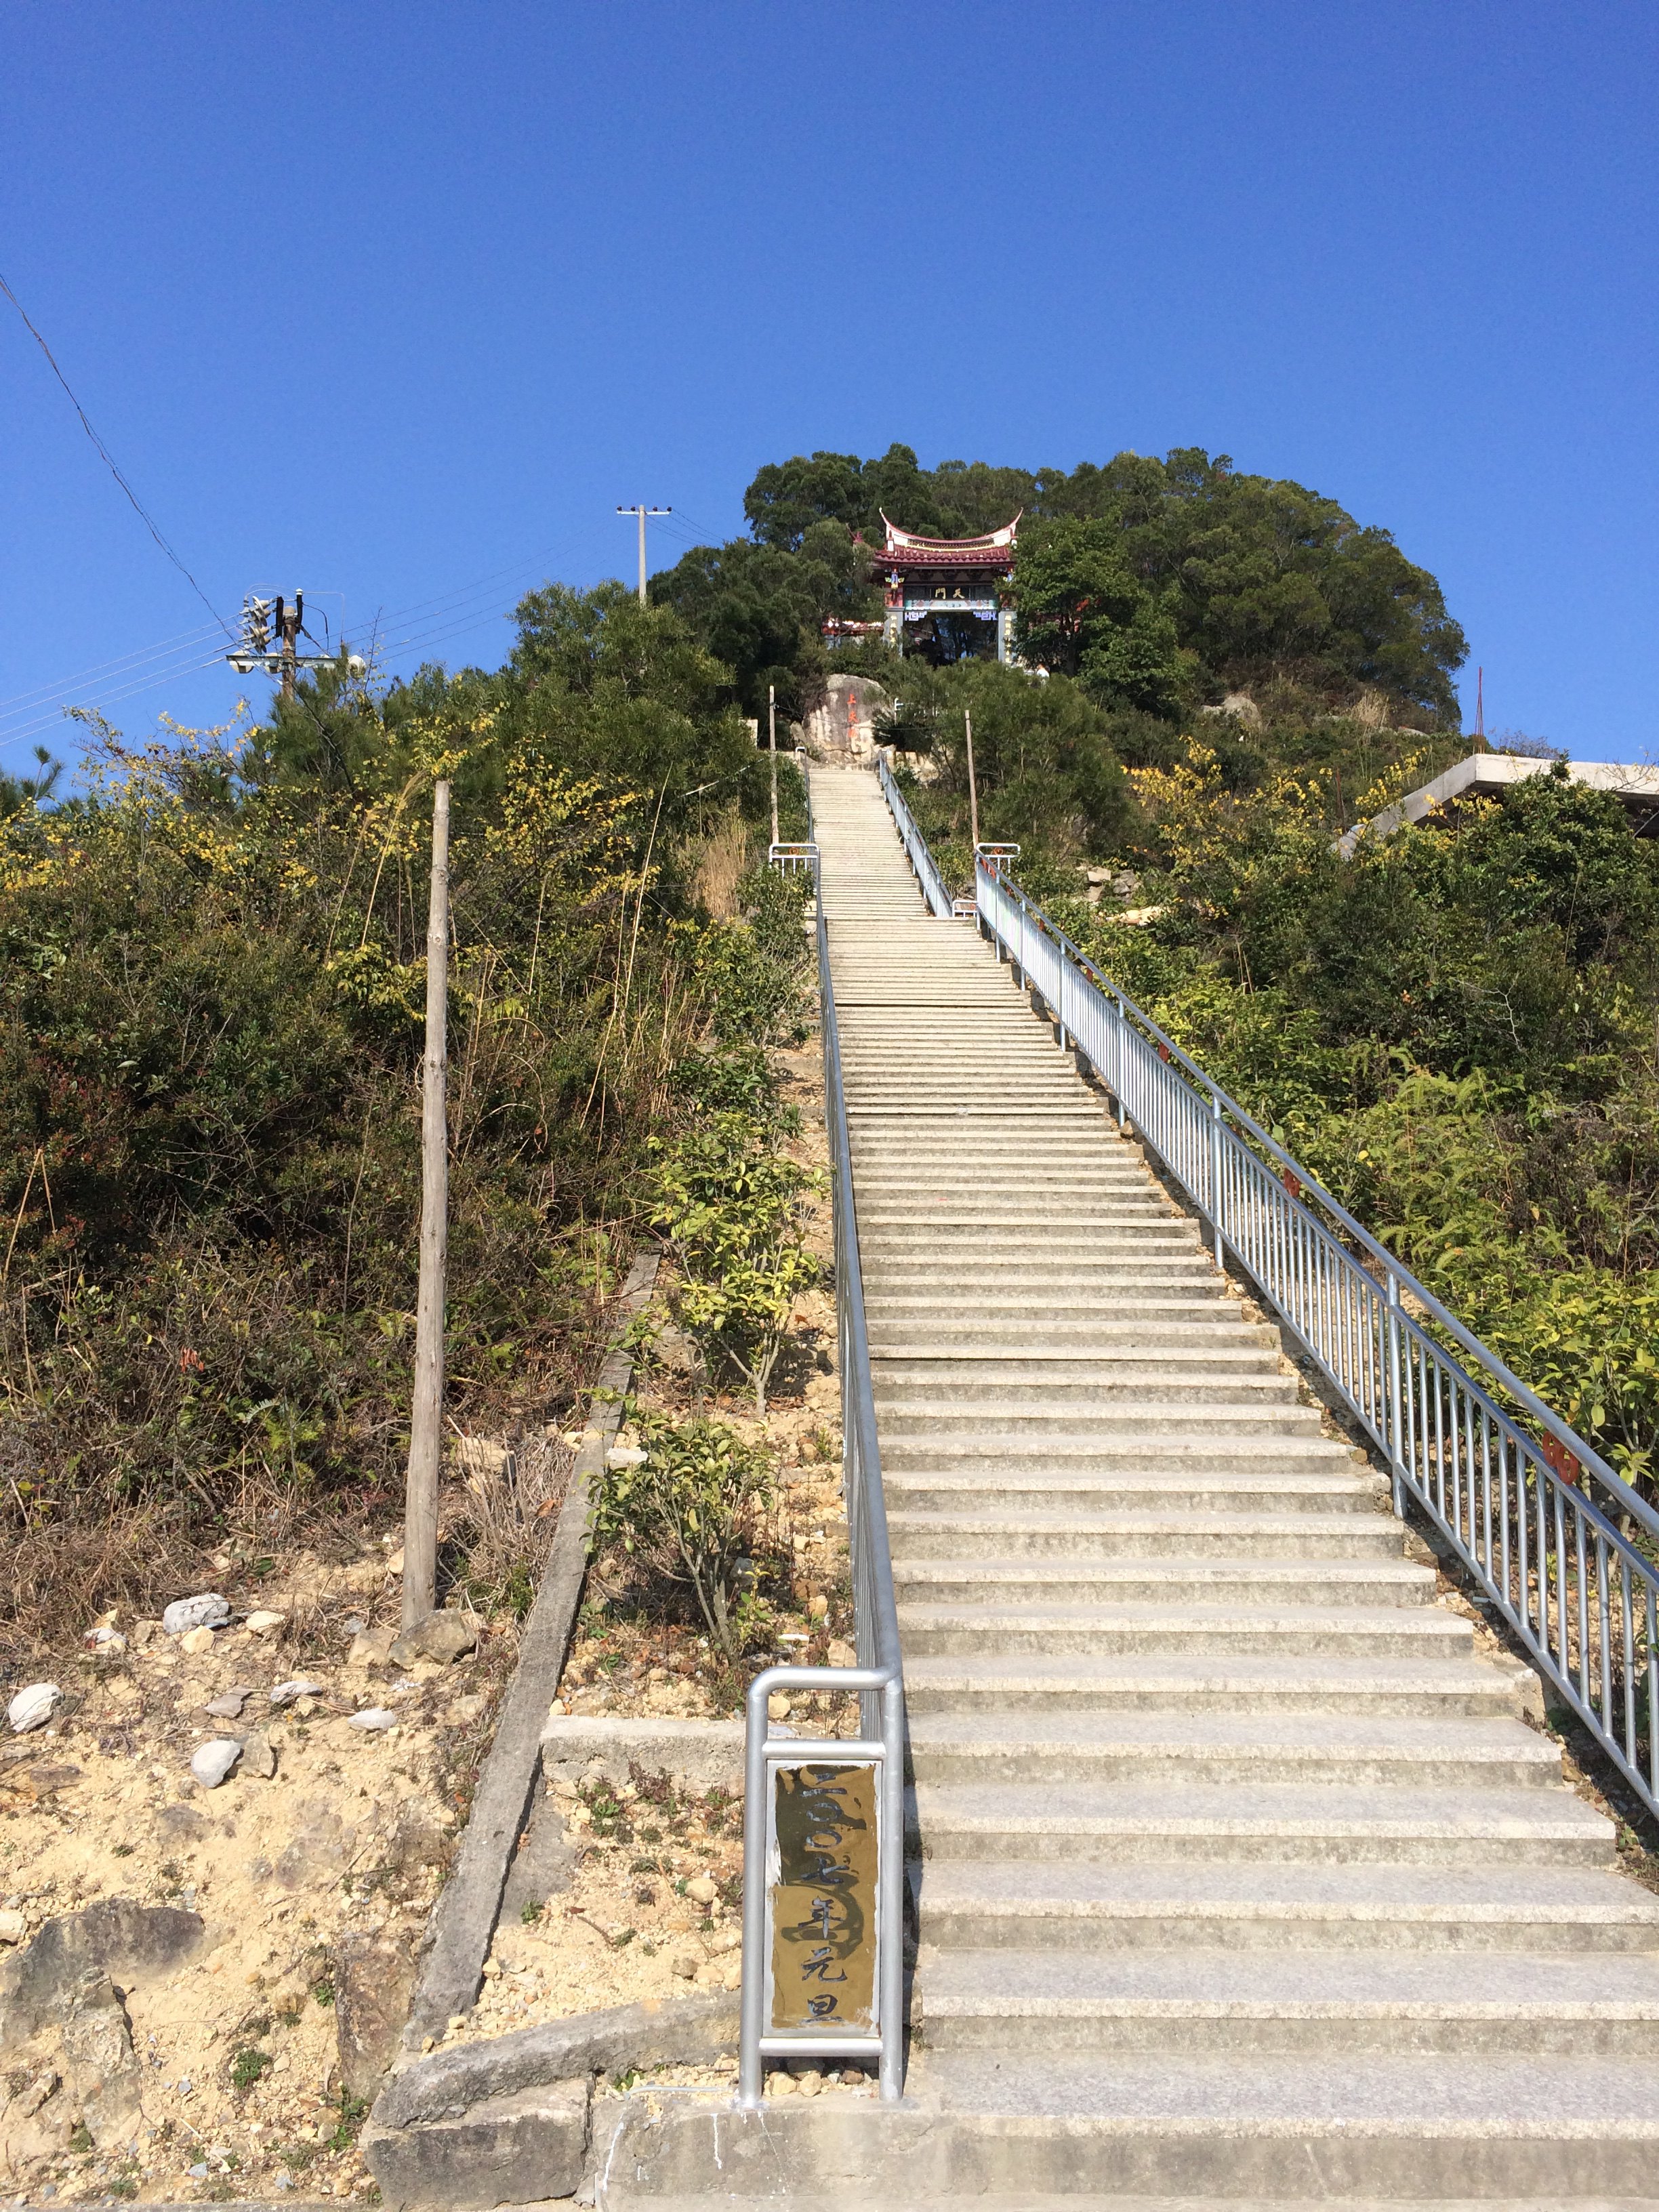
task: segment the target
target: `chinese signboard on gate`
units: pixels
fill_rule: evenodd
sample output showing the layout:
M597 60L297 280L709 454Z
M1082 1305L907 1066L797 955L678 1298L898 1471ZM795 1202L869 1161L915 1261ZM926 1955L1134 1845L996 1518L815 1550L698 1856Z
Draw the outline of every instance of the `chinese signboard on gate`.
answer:
M772 2033L801 2030L868 2034L874 2027L878 1866L877 1770L873 1766L814 1765L774 1769L774 1808L779 1879L772 1892Z

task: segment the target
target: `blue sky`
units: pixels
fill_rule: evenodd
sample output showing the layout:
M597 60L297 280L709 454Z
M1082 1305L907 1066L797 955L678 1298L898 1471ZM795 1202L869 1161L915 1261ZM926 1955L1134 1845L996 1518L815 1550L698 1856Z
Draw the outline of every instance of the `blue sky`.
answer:
M1194 443L1331 494L1437 574L1471 640L1465 720L1484 664L1488 726L1547 736L1589 757L1656 753L1656 170L1659 15L1650 5L1308 4L755 4L199 6L15 0L0 17L0 264L118 463L214 605L232 616L247 590L306 588L309 611L357 639L379 618L395 665L501 658L513 598L541 578L632 574L622 501L672 504L653 563L741 526L741 492L759 463L816 447L1054 465ZM101 700L121 726L221 719L246 684L216 664L209 612L126 505L21 323L0 302L0 763L68 738L60 704Z

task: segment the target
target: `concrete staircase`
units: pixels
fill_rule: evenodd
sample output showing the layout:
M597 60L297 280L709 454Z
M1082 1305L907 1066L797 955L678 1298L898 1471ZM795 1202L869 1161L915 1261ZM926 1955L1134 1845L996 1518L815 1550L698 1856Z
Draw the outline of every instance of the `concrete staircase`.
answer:
M918 1929L908 2110L839 2098L769 2105L758 2135L727 2117L719 2178L664 2155L638 2189L902 2203L978 2193L988 2202L1401 2200L1584 2204L1659 2198L1659 1900L1618 1873L1610 1826L1564 1786L1556 1744L1522 1719L1519 1671L1478 1661L1466 1621L1436 1601L1432 1571L1407 1560L1384 1480L1304 1402L1273 1330L1249 1321L1198 1237L970 926L926 919L873 776L817 770L813 780L910 1720Z

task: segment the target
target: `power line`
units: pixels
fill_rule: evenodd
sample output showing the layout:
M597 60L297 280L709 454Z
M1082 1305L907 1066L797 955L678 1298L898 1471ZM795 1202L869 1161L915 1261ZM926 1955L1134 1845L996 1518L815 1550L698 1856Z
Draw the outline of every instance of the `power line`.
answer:
M196 658L213 627L206 626L120 657L0 703L0 748L9 749L58 728L67 705L46 706L46 699L91 678L103 678L90 695L73 703L100 712L164 684L221 665L225 657L215 652L204 659ZM570 551L569 539L459 586L410 604L380 619L386 629L412 622L414 628L388 641L374 641L368 648L379 662L421 647L429 647L510 617L510 610L495 602L472 611L473 604L507 578L521 578L543 570ZM147 663L159 659L178 663L140 674ZM6 729L4 723L21 717L21 726Z
M180 665L142 676L126 684L71 703L75 706L96 714L155 687L222 665L222 657L216 650L205 659L188 661ZM0 733L0 746L10 748L58 728L71 709L70 702L41 713L34 721Z
M168 665L217 648L219 641L212 629L204 626L204 631L168 645L129 654L101 669L83 671L78 676L37 688L36 691L0 708L0 728L56 709L66 697L73 697L86 685L98 694L146 672L160 679L173 672Z
M234 632L166 538L132 489L85 412L39 329L35 326L3 276L0 274L0 290L4 292L40 349L76 412L87 434L131 505L145 524L155 543L191 585L227 636L234 638Z
M33 706L46 697L74 684L102 678L109 681L131 665L142 664L167 653L198 644L214 634L215 625L201 625L148 647L135 649L112 660L88 667L64 678L38 685L32 690L0 701L0 720Z

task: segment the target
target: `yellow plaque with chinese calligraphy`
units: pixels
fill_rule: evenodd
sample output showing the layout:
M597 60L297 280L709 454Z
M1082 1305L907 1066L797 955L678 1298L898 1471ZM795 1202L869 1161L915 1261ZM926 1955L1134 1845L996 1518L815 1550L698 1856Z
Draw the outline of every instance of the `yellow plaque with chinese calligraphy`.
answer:
M872 1765L775 1767L775 1827L779 1879L772 1892L772 2033L796 2030L869 2033L874 2027L878 1849L877 1774Z

